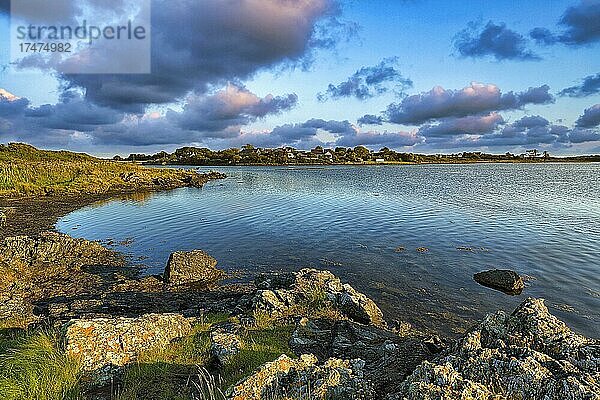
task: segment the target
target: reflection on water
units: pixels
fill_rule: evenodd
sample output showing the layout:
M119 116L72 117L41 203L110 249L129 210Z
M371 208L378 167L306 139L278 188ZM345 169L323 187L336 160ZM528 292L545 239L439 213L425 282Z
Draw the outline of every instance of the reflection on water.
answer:
M390 317L409 321L420 327L458 332L465 327L464 320L473 320L492 310L513 308L526 296L544 297L554 312L579 331L592 336L599 336L600 330L600 164L488 164L358 167L222 167L229 179L209 183L202 189L184 189L115 201L76 211L59 221L58 230L93 240L113 239L115 243L130 238L135 239L129 246L117 248L137 258L142 256L151 273L161 272L171 251L201 248L215 256L225 269L247 271L250 275L258 271L310 267L329 269L376 299ZM472 279L473 273L495 267L507 267L532 277L522 296L511 297L477 285ZM417 251L422 246L429 251Z

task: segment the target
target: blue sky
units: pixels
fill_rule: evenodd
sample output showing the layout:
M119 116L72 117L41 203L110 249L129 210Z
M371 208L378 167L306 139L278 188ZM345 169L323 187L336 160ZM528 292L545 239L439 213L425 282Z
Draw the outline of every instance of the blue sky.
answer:
M366 145L373 148L388 146L403 151L430 153L482 150L493 152L520 152L533 147L559 154L600 154L600 1L435 1L431 0L375 1L298 0L291 7L278 0L242 0L231 10L216 7L217 1L199 0L197 13L208 9L212 19L186 17L183 0L169 2L174 10L153 19L151 28L169 40L153 42L154 61L162 61L175 42L205 34L202 43L191 40L185 59L164 61L149 79L99 76L71 76L59 73L49 65L38 66L39 71L22 71L13 63L0 74L0 137L1 142L19 140L50 148L66 148L104 154L167 150L187 145L223 148L249 143L271 147L286 145L307 148L316 145ZM260 12L237 14L243 8L264 7L270 18L263 21ZM2 65L10 62L7 41L0 43ZM9 16L1 15L2 36L8 36ZM376 124L357 123L365 115L379 118ZM139 91L156 91L145 100L130 94ZM163 0L152 0L153 13L168 4ZM205 45L211 39L209 61ZM168 73L185 78L171 80Z

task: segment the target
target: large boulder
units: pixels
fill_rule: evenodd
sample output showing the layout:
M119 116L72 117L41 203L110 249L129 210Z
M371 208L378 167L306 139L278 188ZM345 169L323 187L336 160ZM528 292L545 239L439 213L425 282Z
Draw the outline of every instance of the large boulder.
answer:
M505 270L495 269L493 270L481 272L474 275L474 280L481 285L495 289L511 295L520 295L524 288L524 283L522 277L514 271L510 270Z
M257 286L268 289L258 290L253 300L254 310L260 312L265 312L273 316L306 316L319 310L326 309L339 313L346 318L367 325L385 326L386 324L381 310L373 301L347 284L343 284L335 275L328 271L323 271L312 269L304 269L292 275L277 275L272 279L268 279L262 276L257 281Z
M191 325L189 321L179 314L149 314L136 318L106 318L75 320L67 324L65 336L67 353L80 360L83 371L90 372L100 371L106 367L121 367L136 360L140 353L147 350L163 347L171 343L174 339L183 337L189 334L191 330Z
M224 272L216 267L218 261L200 249L187 252L176 252L172 254L169 259L165 270L164 277L166 283L176 285L187 285L192 284L196 286L212 286L224 277Z
M364 363L360 360L349 360L330 359L319 366L317 358L312 355L303 355L296 361L284 355L273 362L266 364L250 377L235 385L230 389L228 395L231 400L266 400L283 398L288 399L322 400L331 399L366 400L377 399L368 381L364 379L362 370Z
M330 358L353 359L360 359L365 362L364 371L365 377L370 380L378 394L390 393L396 387L398 382L406 378L423 361L433 359L435 350L429 339L415 335L400 336L393 332L373 326L368 326L349 321L311 320L303 319L297 326L290 341L290 348L297 354L314 354L321 362Z
M600 399L600 341L593 339L588 339L571 331L564 323L549 313L542 300L529 298L510 315L500 312L490 315L476 328L431 362L424 362L399 386L399 391L388 398L393 400L430 398L435 399L471 398L478 399L518 399L525 400Z

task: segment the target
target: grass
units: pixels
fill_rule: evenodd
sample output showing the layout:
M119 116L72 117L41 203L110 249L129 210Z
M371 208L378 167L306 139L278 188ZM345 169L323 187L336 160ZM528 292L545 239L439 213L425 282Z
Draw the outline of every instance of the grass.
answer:
M0 331L0 393L5 400L73 400L82 398L79 383L81 375L78 361L67 356L55 332L16 333L15 331Z
M63 151L44 151L25 144L14 144L0 145L0 196L10 197L55 194L98 194L135 187L140 184L150 186L154 178L173 179L181 179L186 173L182 171L169 169L155 169L145 168L138 165L102 160L88 155ZM130 173L134 173L140 178L137 183L125 182L121 176Z

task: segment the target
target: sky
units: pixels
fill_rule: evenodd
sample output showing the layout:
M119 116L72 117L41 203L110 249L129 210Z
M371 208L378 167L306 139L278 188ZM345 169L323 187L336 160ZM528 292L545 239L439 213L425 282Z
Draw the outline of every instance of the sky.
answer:
M0 0L0 32L3 39L0 44L0 142L26 142L44 148L77 150L99 155L170 151L185 145L221 149L249 144L264 147L293 146L304 150L319 145L330 147L363 145L376 150L383 147L414 153L453 153L465 151L507 152L520 153L533 148L559 155L600 154L600 0L459 1L439 0L151 0L151 74L97 74L64 72L65 61L32 56L16 60L10 57L10 10L8 0ZM110 12L126 10L126 0L82 0L65 7L63 18L76 20L85 14L90 21L108 21ZM117 51L94 65L105 66L138 58Z

